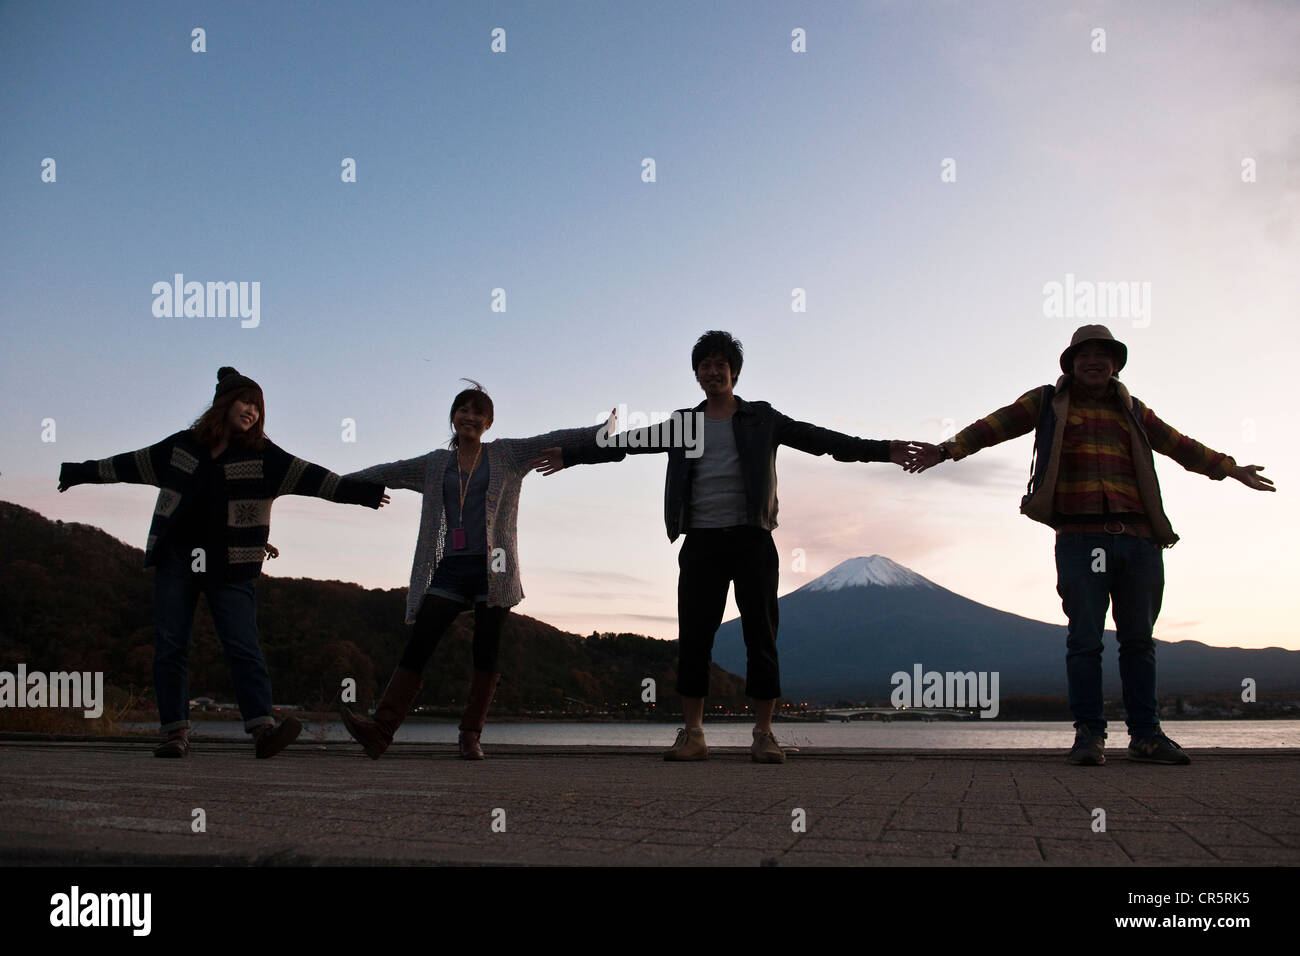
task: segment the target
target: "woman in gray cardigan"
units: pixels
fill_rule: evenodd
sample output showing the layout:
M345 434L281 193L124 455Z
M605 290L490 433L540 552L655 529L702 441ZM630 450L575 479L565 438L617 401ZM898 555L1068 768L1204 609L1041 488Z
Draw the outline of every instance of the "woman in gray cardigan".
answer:
M342 708L341 716L349 731L373 760L385 752L420 692L423 671L443 634L462 611L474 608L473 671L467 702L460 724L459 749L465 759L483 759L479 740L500 675L497 664L501 632L509 609L523 599L517 556L517 512L522 480L546 453L593 444L602 425L555 431L525 439L480 440L493 423L493 402L476 382L453 400L449 417L454 433L449 449L439 449L411 459L378 465L347 475L353 480L381 482L389 488L417 491L424 497L408 595L406 623L415 625L412 636L371 719Z

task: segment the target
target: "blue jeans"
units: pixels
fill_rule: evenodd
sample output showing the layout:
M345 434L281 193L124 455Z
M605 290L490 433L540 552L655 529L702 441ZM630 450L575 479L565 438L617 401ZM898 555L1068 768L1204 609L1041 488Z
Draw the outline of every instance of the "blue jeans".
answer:
M193 620L200 592L205 593L234 683L238 704L248 732L264 724L274 724L269 673L259 647L256 620L256 604L253 581L224 583L192 571L189 560L162 547L158 553L155 599L156 629L154 675L162 732L190 727L188 660Z
M1101 533L1058 533L1056 544L1057 588L1068 620L1067 669L1070 708L1077 728L1086 726L1096 735L1104 735L1107 724L1102 715L1102 638L1108 606L1113 601L1123 699L1129 733L1134 738L1151 737L1160 733L1156 694L1155 650L1152 631L1161 606L1164 583L1162 551L1150 541L1136 536Z

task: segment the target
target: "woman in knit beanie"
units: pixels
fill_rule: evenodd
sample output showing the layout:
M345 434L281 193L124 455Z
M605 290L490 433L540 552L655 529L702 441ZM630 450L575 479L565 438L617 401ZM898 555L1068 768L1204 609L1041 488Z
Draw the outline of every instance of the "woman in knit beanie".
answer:
M189 751L189 703L188 658L193 618L199 594L205 594L230 667L238 703L258 758L272 757L295 739L302 727L293 716L278 724L271 715L272 701L269 675L258 641L254 584L268 549L271 504L280 495L297 494L377 508L388 501L382 485L348 480L286 452L265 437L265 403L260 385L229 367L220 368L212 404L192 425L146 448L97 461L62 464L59 492L78 484L122 482L154 485L160 489L146 546L144 566L156 566L154 675L162 730L168 738L153 751L159 757L185 757Z

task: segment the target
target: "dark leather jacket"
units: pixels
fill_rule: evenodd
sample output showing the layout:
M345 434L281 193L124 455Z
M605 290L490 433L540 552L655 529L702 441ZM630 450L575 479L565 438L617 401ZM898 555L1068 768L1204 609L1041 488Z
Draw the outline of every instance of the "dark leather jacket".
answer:
M770 531L777 527L777 481L775 465L777 446L786 445L814 455L830 454L840 462L889 462L890 441L862 439L792 419L763 402L747 402L736 395L737 411L731 420L747 495L746 522ZM619 434L617 444L584 443L582 447L564 449L565 465L621 461L627 454L668 453L665 491L665 525L670 542L686 530L694 459L687 456L686 444L700 441L703 429L682 428L685 416L704 411L706 401L691 409L680 409L664 422Z

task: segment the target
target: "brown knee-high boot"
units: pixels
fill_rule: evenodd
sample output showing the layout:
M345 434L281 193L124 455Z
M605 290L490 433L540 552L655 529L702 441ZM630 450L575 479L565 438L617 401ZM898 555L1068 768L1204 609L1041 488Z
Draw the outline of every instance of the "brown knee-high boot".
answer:
M467 759L484 759L484 755L479 743L482 730L485 724L487 713L500 679L500 673L474 669L467 704L461 720L458 744L461 757Z
M399 666L394 672L372 718L353 713L346 707L341 708L340 714L344 723L352 737L363 746L368 756L377 760L390 745L395 732L404 720L418 696L422 686L421 674Z

